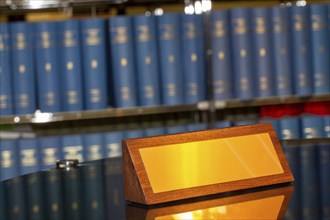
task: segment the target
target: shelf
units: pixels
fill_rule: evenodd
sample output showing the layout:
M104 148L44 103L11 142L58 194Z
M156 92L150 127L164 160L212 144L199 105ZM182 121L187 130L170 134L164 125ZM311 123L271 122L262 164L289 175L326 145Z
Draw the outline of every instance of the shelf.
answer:
M324 101L330 101L330 94L321 94L323 95L309 96L295 96L279 97L261 98L257 98L249 100L237 100L231 99L233 100L215 101L214 104L215 108L220 110L221 109L235 108L250 107L255 107L269 105L290 104L309 102Z
M77 120L86 120L95 119L124 117L133 116L139 116L157 114L164 114L182 112L188 112L201 110L206 109L207 105L202 102L198 104L183 105L163 106L146 107L124 108L111 108L99 110L88 111L70 112L48 113L37 112L33 114L20 115L14 116L8 116L0 117L0 125L11 124L17 124L40 123L44 123L61 122Z
M0 125L18 124L41 123L63 122L67 121L86 120L108 118L112 118L134 116L165 114L181 112L208 111L212 108L212 102L206 101L195 104L164 106L143 107L123 108L110 108L106 109L89 111L69 112L45 113L37 112L33 114L20 115L16 115L0 117ZM287 97L276 97L248 100L234 100L216 101L213 103L216 110L230 109L235 108L245 108L271 105L275 105L299 103L322 101L330 101L330 94L321 95L304 97L293 96Z

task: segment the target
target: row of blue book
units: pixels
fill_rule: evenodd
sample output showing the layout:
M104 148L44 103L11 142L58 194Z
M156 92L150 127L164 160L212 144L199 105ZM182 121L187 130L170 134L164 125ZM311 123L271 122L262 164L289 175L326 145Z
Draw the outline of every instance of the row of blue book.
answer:
M119 157L122 153L121 143L123 139L143 137L169 134L206 129L206 124L196 123L187 125L175 125L166 127L142 128L141 127L133 130L91 133L81 134L74 134L59 136L47 136L28 138L8 139L0 140L0 156L1 160L0 167L0 180L10 179L9 178L55 167L57 160L64 159L77 159L81 162L97 160L103 158Z
M153 136L178 133L202 130L207 130L207 124L203 123L191 123L189 124L182 124L142 128L142 125L137 125L135 129L118 131L77 134L57 136L42 136L34 138L24 138L0 140L0 155L1 159L0 170L0 180L4 180L16 176L34 172L41 170L46 170L55 166L57 160L64 159L77 159L81 162L121 156L122 152L121 143L123 139ZM259 123L272 123L279 140L318 138L330 138L330 116L308 116L303 117L287 117L276 120L264 119L256 121L249 120L236 122L224 121L220 121L215 124L215 128L221 128Z
M82 165L78 169L68 172L54 169L46 172L39 172L14 178L0 183L0 220L32 220L40 219L61 220L65 219L69 220L86 220L125 219L125 210L124 187L122 171L122 162L121 158L112 158Z
M207 85L212 86L213 96L216 100L233 99L250 99L261 97L298 95L305 96L330 93L330 73L329 22L330 4L313 4L302 7L238 8L225 10L213 11L210 16L169 13L159 16L115 16L108 19L91 18L87 19L32 23L22 22L0 23L0 115L26 114L33 113L38 109L42 112L53 112L103 109L109 107L122 107L172 105L194 103L212 98L207 93ZM205 41L210 38L209 50L213 53L205 53ZM207 68L212 74L208 77Z
M325 220L330 219L330 171L329 173L330 165L330 147L329 142L327 143L296 145L284 145L283 149L291 170L294 176L294 191L288 206L284 219L289 220L299 220L297 219L312 220L316 219Z

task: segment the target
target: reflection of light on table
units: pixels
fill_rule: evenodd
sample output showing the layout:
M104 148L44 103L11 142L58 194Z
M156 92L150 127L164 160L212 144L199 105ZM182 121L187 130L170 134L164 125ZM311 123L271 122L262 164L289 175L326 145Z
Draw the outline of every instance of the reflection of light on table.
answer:
M194 220L217 219L258 219L262 220L267 219L277 219L285 197L284 195L267 198L259 199L250 201L237 203L216 207L182 213L156 217L155 220Z

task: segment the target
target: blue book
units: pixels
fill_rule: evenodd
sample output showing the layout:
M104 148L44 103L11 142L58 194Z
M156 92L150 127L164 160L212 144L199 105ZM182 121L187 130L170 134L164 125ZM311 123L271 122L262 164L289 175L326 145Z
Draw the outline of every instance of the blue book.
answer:
M300 121L298 117L284 117L280 119L279 120L279 126L281 134L281 139L283 140L298 139L302 137L301 133L301 129Z
M59 59L60 67L61 88L61 92L63 103L63 111L79 111L84 109L83 100L83 86L81 56L81 49L80 44L81 44L79 28L79 21L72 19L63 21L57 23L57 29L59 34L59 38L60 46L59 44L60 55Z
M212 12L211 17L211 45L212 53L211 60L212 66L211 70L212 74L212 84L213 96L215 100L221 100L226 99L233 98L233 80L232 73L233 69L232 64L232 51L230 46L231 44L230 23L229 22L229 10L221 10Z
M231 30L233 59L234 73L234 82L235 98L244 99L250 99L255 97L254 90L254 78L253 78L255 70L253 64L254 63L253 56L253 48L251 44L252 40L252 33L250 20L251 18L250 9L246 8L235 8L230 11L230 20Z
M63 194L62 196L63 190L61 180L61 173L59 170L53 169L51 170L46 171L48 172L44 172L44 184L46 187L47 191L46 198L44 198L45 207L47 215L47 219L52 220L62 220L64 215L64 209L66 205L66 204L63 203Z
M187 126L185 125L167 125L166 128L166 133L169 134L182 133L187 132Z
M327 20L328 12L326 4L311 4L310 7L311 31L311 51L313 63L312 73L313 75L313 93L318 94L330 93L330 67L329 63L330 57L330 35L327 25Z
M24 177L24 185L26 196L26 207L27 215L29 219L39 219L41 220L46 218L45 205L44 207L45 201L45 196L44 198L45 193L43 190L44 184L43 186L42 172L35 172L37 173L32 173Z
M10 38L9 25L4 23L0 23L0 116L7 115L12 115L14 114L13 103L13 89L11 73L11 63L10 54L11 56Z
M99 161L95 161L81 168L82 177L83 183L82 189L82 193L84 196L83 200L84 210L85 216L84 214L85 219L106 219L105 212L106 214L105 205L106 207L105 196L104 175L103 164L103 160Z
M60 84L61 80L59 75L58 52L58 42L56 24L55 22L39 22L34 24L34 40L36 56L37 84L38 101L39 109L43 112L58 112L62 110L61 96L60 91Z
M144 129L145 137L153 136L157 136L166 134L165 128L163 127L149 127L151 128L146 128Z
M78 134L73 134L69 135L65 135L61 137L61 143L63 159L68 160L74 159L79 161L79 163L84 162L85 159L83 153L84 155L84 149L82 136Z
M129 129L125 131L125 139L136 138L140 138L146 136L144 135L144 131L143 129L135 128L130 129L129 127Z
M40 155L38 148L37 142L37 138L24 138L18 140L18 149L19 157L18 155L19 165L19 175L23 175L36 172L40 170L40 165L38 156Z
M12 178L19 175L19 169L18 171L19 165L18 160L17 141L15 140L1 140L0 143L0 159L1 157L0 166L0 181L1 181Z
M187 125L186 124L187 130L188 131L197 131L206 130L207 128L207 124L205 123L192 123Z
M42 171L43 170L48 170L55 167L56 165L56 161L61 159L62 158L61 151L61 141L60 137L56 136L47 136L43 137L39 137L37 141L38 141L39 151L39 159Z
M326 138L330 138L330 115L326 116L323 116L323 120L324 128L323 127L324 133L324 137Z
M137 106L136 88L135 71L135 64L133 46L132 29L131 18L127 16L117 16L109 18L110 42L110 48L112 72L113 87L114 99L114 107L132 107Z
M323 130L324 127L323 122L323 118L320 116L316 116L302 116L301 119L301 124L302 134L303 138L307 139L312 138L321 138L325 136Z
M14 178L4 182L5 186L5 190L7 207L7 216L9 220L25 220L27 215L26 212L26 204L25 185L23 179L23 177L16 177Z
M24 22L19 22L10 24L10 29L12 48L12 70L13 76L14 98L14 108L15 114L26 114L33 113L36 109L36 90L35 81L34 58L33 48L32 33L33 28L32 24Z
M179 13L168 13L157 17L158 42L159 46L159 54L160 64L161 86L162 104L167 105L176 105L184 103L183 90L183 75L182 68L181 41L180 22L181 22Z
M83 135L84 155L85 161L90 161L97 160L101 159L105 157L105 149L103 146L103 137L101 133L91 133L89 134L85 134Z
M141 15L133 17L133 30L134 38L135 50L136 72L138 85L139 103L142 106L151 106L160 104L160 89L158 59L157 42L156 29L155 16L150 16Z
M233 124L228 120L225 120L221 121L217 121L215 124L215 128L226 128L231 126Z
M267 97L275 95L273 87L274 86L273 75L273 60L271 44L271 37L270 18L271 20L270 12L270 8L261 7L251 8L251 19L253 31L253 39L254 59L256 66L256 73L257 77L256 81L257 83L256 87L257 89L256 93L258 97Z
M255 120L245 120L241 121L237 121L233 122L234 127L235 126L239 126L248 125L256 124L258 122Z
M185 14L181 14L181 28L182 32L181 36L182 46L183 77L183 86L184 102L188 104L191 103L196 103L206 99L206 87L205 58L204 51L205 53L204 42L204 31L203 16L195 14L193 15Z
M312 84L312 65L310 55L311 55L310 40L310 27L309 10L308 6L292 6L290 9L290 17L291 43L292 47L291 48L293 60L292 59L293 70L294 93L301 96L312 95L313 91Z
M166 134L166 132L162 119L157 115L152 115L154 116L144 118L142 119L143 123L142 123L143 125L145 137L162 135Z
M102 109L106 108L108 99L107 78L107 69L106 62L107 58L106 53L106 33L105 29L106 27L104 19L94 19L84 19L80 21L81 28L82 46L82 50L83 54L82 59L83 63L85 100L86 108L87 110Z
M103 133L104 139L105 155L106 158L119 157L122 155L122 140L125 139L125 132L123 131L109 131L111 132L107 132Z
M285 219L288 220L294 220L301 219L301 189L300 176L301 170L300 153L300 149L299 145L288 145L284 144L282 145L285 156L295 180L293 184L295 188L285 213Z
M259 120L259 123L271 123L274 130L275 130L277 137L279 140L283 138L281 138L281 133L280 129L279 120L272 118L263 118Z
M318 167L318 163L317 146L308 144L300 146L301 168L301 180L300 178L301 184L301 199L302 215L302 219L319 219L320 215L320 194L318 193L319 185L319 179L318 174L319 172Z
M318 156L319 178L319 192L321 196L321 210L320 214L322 219L330 219L330 196L329 198L330 192L330 171L329 173L330 167L330 148L329 144L318 144Z
M274 68L274 79L273 84L276 96L288 96L293 94L293 85L291 65L290 47L289 28L289 11L287 7L271 7L271 12L272 44Z

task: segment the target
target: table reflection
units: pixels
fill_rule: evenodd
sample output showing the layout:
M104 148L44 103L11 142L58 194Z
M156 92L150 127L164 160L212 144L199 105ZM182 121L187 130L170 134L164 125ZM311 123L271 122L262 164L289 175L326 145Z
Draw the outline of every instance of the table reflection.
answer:
M173 219L272 219L283 218L293 186L247 190L235 193L214 195L155 206L141 207L124 200L124 193L122 169L122 158L112 158L81 165L78 169L67 171L55 169L31 174L0 182L0 220L39 219L61 220L65 219L72 220L76 219L115 220L127 219L131 220L136 219L140 220L149 219L156 220Z

